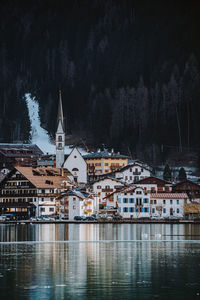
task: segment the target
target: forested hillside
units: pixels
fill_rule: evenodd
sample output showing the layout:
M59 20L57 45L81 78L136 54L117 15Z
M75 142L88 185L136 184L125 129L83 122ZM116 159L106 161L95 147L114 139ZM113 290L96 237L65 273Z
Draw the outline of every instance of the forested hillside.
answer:
M149 150L149 158L159 152L163 144L176 146L180 149L191 149L200 147L199 121L200 111L200 70L199 66L200 56L200 11L198 1L144 1L62 0L32 0L26 1L8 0L0 2L0 141L28 140L30 127L26 107L22 97L26 91L36 96L40 104L40 113L44 127L54 136L57 113L58 89L62 89L64 110L67 121L68 134L83 136L93 147L103 143L109 146L113 146L126 152L129 147L135 154Z

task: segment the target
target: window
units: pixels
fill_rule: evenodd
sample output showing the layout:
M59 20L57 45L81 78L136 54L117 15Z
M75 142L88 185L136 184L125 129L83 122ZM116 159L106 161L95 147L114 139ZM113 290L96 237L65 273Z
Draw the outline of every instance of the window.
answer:
M62 136L58 136L58 141L61 142L62 142Z
M41 198L41 201L44 201L44 198Z
M179 200L176 200L177 204L179 204Z
M154 204L157 204L157 200L154 200Z
M45 212L45 208L41 207L40 210L41 212Z
M148 198L144 198L143 201L143 203L149 203L149 199Z
M129 203L134 203L134 198L129 198Z
M51 208L50 206L49 211L50 212L54 212L54 208Z
M132 180L132 176L130 176L130 180Z
M130 207L129 210L129 212L134 212L134 208L132 207Z
M142 194L142 192L140 191L136 191L136 194Z
M132 168L130 168L130 172L132 172Z
M177 213L179 213L179 209L177 207Z
M166 200L163 200L163 204L166 204Z
M108 166L110 164L106 163L105 162L105 166Z
M125 180L128 180L128 176L125 176Z
M119 203L121 203L121 199L119 197L117 201Z
M143 207L143 212L145 212L145 213L149 212L149 208L145 207L144 209Z
M128 203L128 199L127 198L123 198L123 203Z
M101 186L97 186L97 189L101 189Z
M155 208L152 208L152 213L155 213Z
M163 212L164 213L166 213L166 209L164 207Z
M173 204L173 200L170 200L170 204L172 205Z
M58 143L58 149L62 149L62 143Z
M76 206L74 204L73 209L74 210L76 210Z
M128 212L128 208L126 207L124 207L123 210L123 212Z

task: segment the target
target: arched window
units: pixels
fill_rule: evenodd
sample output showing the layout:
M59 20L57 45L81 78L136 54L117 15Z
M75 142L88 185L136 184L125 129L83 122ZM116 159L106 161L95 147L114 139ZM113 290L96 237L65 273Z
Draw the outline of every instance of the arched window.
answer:
M58 141L61 142L62 142L62 136L58 136Z
M79 169L77 168L73 168L72 171L79 171Z
M62 143L58 143L58 149L62 149Z

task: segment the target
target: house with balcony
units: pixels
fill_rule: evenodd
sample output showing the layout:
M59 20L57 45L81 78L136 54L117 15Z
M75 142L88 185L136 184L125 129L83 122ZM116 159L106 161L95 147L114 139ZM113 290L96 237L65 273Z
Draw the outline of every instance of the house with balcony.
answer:
M89 181L91 181L99 179L101 175L107 174L127 165L129 157L125 155L119 154L121 153L116 153L113 151L109 152L109 151L105 149L102 151L98 151L94 153L89 153L83 156L87 164L87 168Z
M94 196L94 195L78 188L75 188L70 190L63 193L56 198L56 208L57 214L61 219L65 218L73 221L75 216L90 216L93 214L97 214L98 212L98 204L97 200Z
M151 176L151 172L149 168L144 166L141 164L137 162L133 162L135 163L129 164L119 169L114 172L114 177L128 184L131 184L143 179Z
M200 185L196 183L189 180L185 180L185 181L180 182L176 184L174 184L172 188L173 192L178 193L186 193L191 201L192 201L200 203Z
M125 186L125 183L124 183L119 180L113 178L107 177L105 177L105 178L97 180L91 185L93 193L97 196L99 200L99 204L100 204L103 206L108 206L113 207L115 206L114 201L115 200L110 199L109 201L105 200L105 197L120 189Z
M172 191L172 183L162 179L152 176L151 176L140 180L134 183L136 186L144 188L145 191L153 193L164 193L164 192L168 193Z
M120 215L124 218L149 218L150 216L150 193L146 191L141 187L132 186L121 190L118 192L114 193L114 200L117 204L117 210Z
M72 184L70 180L67 176L68 170L65 171L57 168L47 167L39 167L35 168L29 167L15 166L13 170L9 173L5 177L0 184L0 214L12 214L13 219L27 219L33 216L50 215L55 215L56 211L56 204L55 199L61 192L63 190L71 188Z

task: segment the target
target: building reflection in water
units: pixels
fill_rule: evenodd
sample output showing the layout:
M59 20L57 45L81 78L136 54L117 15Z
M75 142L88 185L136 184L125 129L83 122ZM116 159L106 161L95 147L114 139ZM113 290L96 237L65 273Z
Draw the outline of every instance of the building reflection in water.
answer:
M139 300L145 292L145 297L151 296L153 290L155 294L161 295L165 289L172 291L176 294L176 284L182 284L191 280L199 282L200 278L200 272L197 268L200 256L199 250L195 257L189 255L193 249L190 244L171 242L169 240L179 240L190 239L190 235L199 239L200 231L199 226L184 225L128 224L83 224L79 225L75 224L44 224L46 225L18 226L0 226L0 241L32 240L41 241L70 241L66 243L56 243L0 245L0 293L3 299L14 293L16 299L37 299L76 299L80 296L80 299L103 299L103 295L107 299L119 298L117 299L131 299L135 297ZM181 271L190 273L190 278L180 277ZM159 242L164 239L170 242Z

